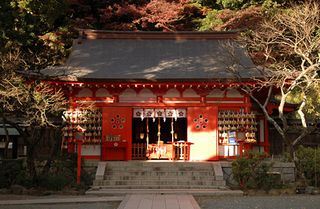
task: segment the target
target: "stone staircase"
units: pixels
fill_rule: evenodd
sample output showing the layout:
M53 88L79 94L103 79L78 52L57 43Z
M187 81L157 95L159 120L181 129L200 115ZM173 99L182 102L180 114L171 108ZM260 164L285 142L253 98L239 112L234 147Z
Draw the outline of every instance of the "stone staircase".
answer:
M223 176L221 166L218 162L201 162L159 161L109 161L107 162L100 162L97 169L96 178L94 181L92 189L94 190L101 189L128 189L168 189L166 190L175 189L221 189L225 188L226 183L223 179Z

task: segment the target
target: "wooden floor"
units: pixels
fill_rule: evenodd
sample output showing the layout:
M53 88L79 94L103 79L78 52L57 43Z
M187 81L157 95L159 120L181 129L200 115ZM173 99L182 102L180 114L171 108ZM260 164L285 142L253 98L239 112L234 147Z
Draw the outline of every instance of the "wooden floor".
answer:
M168 194L164 195L158 194L139 194L135 195L127 195L121 203L118 208L119 209L200 209L199 205L197 203L193 197L192 195L184 195Z

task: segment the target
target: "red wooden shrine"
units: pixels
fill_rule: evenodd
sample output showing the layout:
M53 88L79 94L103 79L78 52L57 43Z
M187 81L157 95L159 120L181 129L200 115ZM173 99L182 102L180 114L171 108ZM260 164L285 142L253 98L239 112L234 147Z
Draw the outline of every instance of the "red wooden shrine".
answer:
M132 83L124 84L116 83L108 84L96 82L91 83L75 82L52 82L59 86L63 86L71 93L69 97L71 108L65 114L67 124L64 128L64 141L70 153L74 151L74 146L77 142L76 134L79 127L85 129L83 136L80 140L83 147L82 152L83 157L89 159L112 160L157 159L180 160L216 160L237 157L245 151L254 150L262 152L268 152L268 132L267 124L261 113L252 109L252 105L248 96L229 86L238 84L226 84L208 83L204 84L194 83L173 84L169 82L160 84L146 83L142 84ZM180 157L178 152L181 148L179 144L185 144L182 142L190 142L186 146L188 158ZM95 94L102 91L109 94L101 97ZM221 93L211 98L210 92ZM176 149L175 158L173 158L171 149ZM140 101L130 101L138 98L144 99ZM177 95L168 95L175 91ZM157 152L164 152L160 157ZM162 88L161 95L157 92ZM84 154L83 149L88 149ZM146 140L148 134L148 145ZM126 95L126 91L131 93ZM140 147L136 145L144 144Z
M216 56L202 55L203 65L199 65L198 61L191 60L194 55L199 56L204 50L210 52L210 48L203 48L212 42L215 48L219 41L236 37L231 33L154 33L124 32L114 33L95 31L82 31L82 37L77 43L82 50L75 49L71 54L69 64L66 69L74 69L74 76L47 81L58 87L62 87L69 101L69 110L64 113L65 125L63 130L64 144L70 152L80 152L80 158L103 160L189 160L193 161L204 160L216 160L234 158L241 155L246 151L269 152L268 125L262 113L254 107L250 97L240 90L240 85L256 85L249 77L242 82L237 82L229 77L222 65L217 67L213 73L208 73L211 68L206 64L215 65ZM81 137L77 137L80 128L84 131ZM108 53L100 58L97 52ZM107 44L104 52L100 47L104 44ZM91 51L84 51L91 49L89 43L95 46ZM166 48L161 50L160 44L164 44ZM150 54L147 50L153 50L156 54ZM194 44L193 51L187 50ZM117 59L122 61L116 65ZM130 55L122 60L125 55ZM176 48L170 48L173 44ZM247 68L242 71L247 72Z

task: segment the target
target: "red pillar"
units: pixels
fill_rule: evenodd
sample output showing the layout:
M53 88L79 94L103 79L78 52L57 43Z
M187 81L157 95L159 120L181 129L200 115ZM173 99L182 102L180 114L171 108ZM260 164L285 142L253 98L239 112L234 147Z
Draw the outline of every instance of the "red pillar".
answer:
M240 141L239 144L239 148L240 152L239 150L240 154L239 152L241 158L242 156L243 158L244 146L244 141Z
M265 118L264 120L264 141L265 139L264 144L264 151L269 154L270 154L270 150L269 137L269 125L267 120Z
M82 142L79 140L77 143L77 184L80 184L81 176L81 154Z

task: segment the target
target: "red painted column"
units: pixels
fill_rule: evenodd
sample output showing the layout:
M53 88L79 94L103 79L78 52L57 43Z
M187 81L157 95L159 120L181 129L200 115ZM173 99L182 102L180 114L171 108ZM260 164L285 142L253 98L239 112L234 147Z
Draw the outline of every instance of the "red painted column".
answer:
M240 154L239 152L241 158L242 156L243 158L244 147L244 143L245 142L241 141L239 143L239 150Z
M269 137L269 127L268 127L269 125L267 120L265 118L264 120L264 135L265 139L264 144L264 151L269 154L270 154L270 150Z
M81 176L81 157L82 159L81 154L82 143L79 139L77 142L77 184L80 184Z

